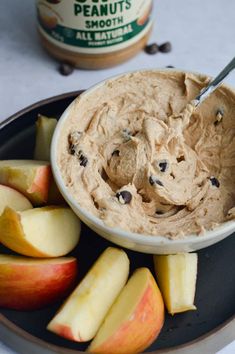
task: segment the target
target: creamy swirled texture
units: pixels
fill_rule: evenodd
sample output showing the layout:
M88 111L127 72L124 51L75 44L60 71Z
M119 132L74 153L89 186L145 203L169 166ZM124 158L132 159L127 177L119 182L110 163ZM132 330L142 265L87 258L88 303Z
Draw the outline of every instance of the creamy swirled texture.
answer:
M224 87L220 88L195 111L188 104L209 81L208 77L171 71L163 72L146 71L127 75L107 82L88 95L82 96L75 101L62 128L58 154L58 163L67 188L81 206L103 220L105 224L138 233L165 236L174 239L193 234L203 234L204 229L210 229L234 216L235 192L235 93ZM180 114L186 106L185 114Z

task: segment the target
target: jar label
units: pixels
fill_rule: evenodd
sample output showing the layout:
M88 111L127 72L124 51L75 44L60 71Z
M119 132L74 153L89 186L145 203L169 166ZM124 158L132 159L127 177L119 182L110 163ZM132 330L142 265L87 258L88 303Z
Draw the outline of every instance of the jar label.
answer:
M37 12L40 32L50 41L61 48L68 49L82 53L93 54L105 53L121 49L135 43L147 33L152 23L150 16L152 8L152 0L37 0Z

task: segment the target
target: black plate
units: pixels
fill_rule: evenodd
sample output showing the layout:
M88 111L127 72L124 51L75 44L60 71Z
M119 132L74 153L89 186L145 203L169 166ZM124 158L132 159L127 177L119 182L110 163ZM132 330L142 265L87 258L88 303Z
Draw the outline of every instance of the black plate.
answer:
M234 317L235 311L235 269L234 265L235 251L235 237L231 236L215 245L198 252L199 261L197 287L195 303L198 310L172 316L167 315L163 329L158 338L146 352L151 352L161 349L185 344L206 334ZM53 116L59 117L71 101L77 96L79 92L58 96L38 103L16 114L0 125L0 159L29 159L33 157L33 153L35 137L35 123L38 113ZM8 341L14 341L15 336L19 336L14 345L15 349L21 337L29 341L37 343L41 348L41 352L49 353L49 347L56 352L70 353L69 349L84 351L88 344L75 343L61 338L46 330L46 325L52 317L60 304L56 303L52 306L39 311L24 312L0 309L0 322L1 326L0 337L3 341L7 338L5 334L8 333ZM71 253L79 258L79 281L97 257L111 243L105 240L83 225L82 229L81 240L78 247ZM153 272L152 256L132 251L126 251L131 261L132 270L141 266L148 266ZM21 352L25 354L30 350L24 342L25 347ZM9 251L1 246L0 251L5 253ZM56 346L67 348L64 352ZM27 332L20 331L16 325ZM50 347L45 342L55 345ZM6 329L11 331L10 336ZM39 341L36 339L41 339L46 342ZM36 337L32 338L28 333Z

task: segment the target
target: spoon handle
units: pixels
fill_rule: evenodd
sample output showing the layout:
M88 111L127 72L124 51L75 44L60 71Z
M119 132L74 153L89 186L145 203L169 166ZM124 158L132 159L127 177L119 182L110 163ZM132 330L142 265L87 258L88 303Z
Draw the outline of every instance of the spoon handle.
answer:
M219 73L217 77L210 82L209 85L202 89L198 96L195 98L194 103L195 107L196 107L204 101L218 86L222 84L223 80L230 74L233 69L235 69L235 56L224 69Z

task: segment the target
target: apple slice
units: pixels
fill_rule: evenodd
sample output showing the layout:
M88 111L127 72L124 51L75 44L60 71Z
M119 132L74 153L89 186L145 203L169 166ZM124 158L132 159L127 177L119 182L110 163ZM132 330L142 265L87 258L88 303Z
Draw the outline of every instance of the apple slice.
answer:
M41 205L46 203L48 198L48 193L49 189L50 181L52 177L51 169L49 163L44 161L24 160L4 160L0 162L0 183L16 189L20 192L24 194L34 205Z
M164 303L158 287L151 273L148 268L139 268L134 273L110 309L104 321L95 337L91 343L87 351L91 353L114 354L122 354L142 353L157 337L164 323Z
M21 211L25 210L30 209L32 208L32 204L30 202L24 195L12 188L8 187L4 185L0 185L0 216L7 205L8 206L13 209L17 211Z
M57 123L57 120L54 118L49 118L45 116L41 115L38 115L38 118L36 124L36 139L34 155L34 159L39 160L51 161L50 160L50 149L52 137Z
M32 259L24 257L4 255L0 255L0 307L21 310L33 310L41 308L50 304L68 295L68 294L73 288L75 284L77 276L77 262L76 258L70 257L47 259Z
M169 255L154 255L154 263L157 281L162 292L166 307L169 313L173 315L176 313L184 312L190 310L195 310L194 300L196 287L197 269L197 253L181 253L183 254Z
M94 264L85 277L73 292L49 324L47 328L51 331L59 335L68 339L80 342L87 341L93 338L110 307L126 282L129 271L129 261L126 253L122 250L110 247L105 250Z
M8 248L23 255L34 257L57 257L65 255L71 251L75 247L79 240L80 232L80 221L70 208L50 206L50 207L35 208L33 209L20 212L17 212L7 206L0 217L0 241Z

